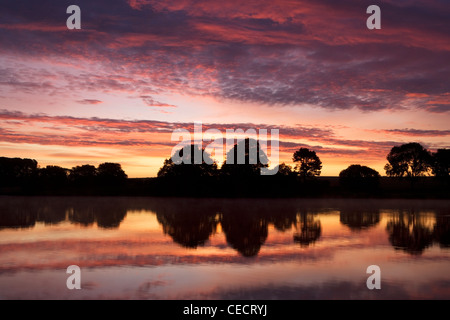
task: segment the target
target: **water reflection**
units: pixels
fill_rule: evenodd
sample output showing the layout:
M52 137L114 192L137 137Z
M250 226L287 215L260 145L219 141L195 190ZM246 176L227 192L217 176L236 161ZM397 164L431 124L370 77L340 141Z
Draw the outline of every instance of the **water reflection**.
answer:
M256 256L259 252L261 247L266 240L268 235L268 220L264 213L259 211L255 207L246 208L239 206L236 208L225 208L221 217L221 222L222 228L225 234L227 243L245 257L249 257Z
M301 247L306 247L313 243L319 239L321 234L321 224L319 219L316 219L314 214L307 212L302 210L297 216L295 225L294 242L299 243Z
M216 232L218 221L216 217L218 209L210 202L203 203L192 199L182 199L179 201L159 201L153 202L151 209L156 212L157 220L163 227L163 232L171 237L173 241L187 248L196 248L205 244L212 234Z
M434 235L436 240L440 245L443 248L449 248L450 246L450 215L445 215L447 216L437 216L436 219L436 223L434 227Z
M305 248L321 240L324 226L321 220L331 207L335 212L339 212L339 223L354 232L365 232L379 225L381 220L381 208L363 202L341 202L325 207L318 201L291 200L197 199L171 199L113 198L28 198L2 197L0 203L0 230L9 229L32 228L38 223L53 225L67 221L85 227L96 225L103 229L118 229L129 211L139 211L154 212L163 232L182 247L195 249L205 245L215 233L222 232L228 245L244 257L256 257L267 240L271 226L279 232L289 233L293 243ZM385 225L389 241L394 248L412 255L419 255L436 242L442 248L450 247L450 213L445 206L434 210L408 209L399 209L390 203L388 219Z
M111 199L102 199L78 198L74 199L56 198L28 198L25 202L23 198L3 198L0 204L0 230L8 228L16 229L34 227L36 223L41 222L47 225L52 225L67 221L84 226L90 226L96 223L98 227L106 229L113 228L117 228L127 215L127 207L123 201L111 201Z
M419 215L412 212L406 212L402 211L399 213L394 215L387 224L386 228L389 234L389 240L395 249L400 249L413 255L420 254L428 247L432 244L434 236L433 229L434 217L427 215Z
M435 242L439 244L441 248L446 248L450 247L450 215L446 214L447 212L439 214L437 213L431 214L430 212L426 213L418 213L411 209L409 210L398 210L401 212L394 214L388 222L386 229L389 234L389 241L395 248L406 252L413 255L418 255L423 253L425 249L431 246Z
M352 231L359 231L364 230L377 225L380 221L380 213L379 209L375 209L371 208L367 209L363 209L352 207L354 208L345 208L341 210L340 215L340 222L344 225L348 226Z
M85 226L89 226L97 223L98 227L106 229L111 229L118 228L120 224L124 219L127 213L127 208L120 202L108 202L110 201L90 202L86 201L72 205L66 209L69 221Z

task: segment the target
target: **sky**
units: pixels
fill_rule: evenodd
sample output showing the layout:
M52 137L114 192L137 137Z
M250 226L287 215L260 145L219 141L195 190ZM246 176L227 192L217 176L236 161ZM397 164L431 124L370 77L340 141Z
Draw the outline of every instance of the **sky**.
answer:
M20 1L2 0L0 4L0 156L36 159L40 166L59 165L68 168L78 165L118 161L130 177L153 177L178 143L171 138L175 129L186 129L193 132L193 122L201 122L204 129L217 129L224 133L228 129L279 129L280 161L292 165L292 154L301 147L313 149L323 162L322 176L336 176L351 164L367 165L385 175L386 156L392 147L410 142L418 142L431 151L450 147L450 2L446 0L394 0L390 1L340 0L276 0L221 1L215 0L102 0L96 1L26 0ZM68 30L66 8L74 4L81 8L81 29ZM377 4L381 11L381 29L368 30L366 7Z

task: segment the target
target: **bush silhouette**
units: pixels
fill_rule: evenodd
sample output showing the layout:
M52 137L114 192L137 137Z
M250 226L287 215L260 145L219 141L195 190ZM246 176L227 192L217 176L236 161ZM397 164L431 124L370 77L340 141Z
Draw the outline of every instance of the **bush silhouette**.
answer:
M380 174L375 170L366 166L356 165L351 165L346 169L341 171L339 175L339 181L340 185L348 189L357 190L371 190L376 188L379 186L379 182Z

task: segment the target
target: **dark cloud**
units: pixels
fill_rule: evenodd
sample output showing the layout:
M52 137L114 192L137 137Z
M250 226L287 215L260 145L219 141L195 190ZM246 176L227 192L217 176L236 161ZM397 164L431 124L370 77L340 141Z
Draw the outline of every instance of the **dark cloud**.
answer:
M211 95L221 99L247 101L276 106L309 104L332 110L357 108L366 111L405 108L421 108L430 112L449 112L448 91L450 48L448 41L450 8L439 2L403 1L382 1L382 30L372 32L365 28L366 8L372 2L355 0L335 1L328 0L235 2L211 1L90 1L81 0L77 2L82 11L82 30L65 30L66 10L71 1L4 1L0 4L0 54L40 57L46 57L79 65L94 63L103 66L99 73L59 75L72 90L113 91L127 91L142 96L148 96L148 92L178 91L190 94ZM60 86L51 81L27 80L27 70L16 70L14 78L3 78L0 85L30 92L34 90L50 90ZM428 94L428 99L407 97L410 93ZM155 107L164 104L147 97L143 99ZM438 103L427 103L440 98Z
M432 104L426 107L427 110L431 112L437 113L441 113L450 111L450 103L445 103L447 104Z

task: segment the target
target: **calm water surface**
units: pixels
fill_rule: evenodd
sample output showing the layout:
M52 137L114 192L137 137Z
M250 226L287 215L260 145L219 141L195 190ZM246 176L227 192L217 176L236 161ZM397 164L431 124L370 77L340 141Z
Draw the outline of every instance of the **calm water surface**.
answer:
M297 199L265 200L130 198L104 198L0 197L0 299L450 299L450 200L334 200L330 199L312 200ZM76 264L81 268L82 290L68 290L66 286L66 267ZM381 290L368 290L366 285L368 265L378 265L381 269Z

